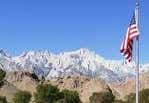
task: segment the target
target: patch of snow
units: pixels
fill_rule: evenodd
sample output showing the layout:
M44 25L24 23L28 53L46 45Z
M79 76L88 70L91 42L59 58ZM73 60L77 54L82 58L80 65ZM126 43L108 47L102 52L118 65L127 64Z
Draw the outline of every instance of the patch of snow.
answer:
M123 61L117 60L107 60L102 57L94 52L91 51L87 49L82 48L82 49L76 51L59 53L60 54L54 54L47 51L33 51L25 52L22 54L18 56L13 57L7 56L7 54L2 50L0 50L0 63L4 70L9 71L25 71L32 72L36 73L38 77L46 77L44 78L48 80L48 79L60 77L66 75L71 75L76 74L85 75L91 77L100 77L107 81L108 82L115 82L122 81L129 77L133 77L135 74L135 63L125 64L124 65ZM140 71L141 73L148 72L149 70L149 64L143 64L145 65L140 65Z

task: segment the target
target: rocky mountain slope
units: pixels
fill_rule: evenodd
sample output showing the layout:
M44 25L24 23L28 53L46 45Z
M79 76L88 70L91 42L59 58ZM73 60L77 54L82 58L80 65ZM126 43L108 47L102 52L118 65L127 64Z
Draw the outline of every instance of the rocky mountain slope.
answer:
M39 80L35 77L36 76L28 72L22 72L18 71L20 72L7 72L6 76L4 80L4 84L2 86L1 84L0 91L0 96L6 96L7 99L9 103L13 103L13 99L15 94L16 93L21 90L23 91L27 91L31 93L33 95L35 91L36 93L36 87L39 83ZM33 99L33 97L31 101L35 100Z
M116 96L117 96L117 98L121 99L125 99L125 96L131 93L135 93L135 78L128 78L125 82L119 83L115 83L109 84L110 88L114 91ZM149 88L149 71L148 73L143 73L142 76L141 74L139 79L140 85L140 90L144 89Z
M99 77L107 81L108 82L119 82L123 81L129 77L134 77L135 71L135 64L133 63L127 64L127 65L122 62L124 61L114 60L107 60L95 53L87 49L80 49L80 50L69 52L65 52L57 54L54 54L47 51L30 51L22 54L18 56L13 57L9 55L2 50L0 50L0 67L4 70L9 72L14 71L24 71L28 72L33 73L33 72L40 78L44 77L47 81L53 78L62 77L66 75L78 74L90 77ZM144 64L146 65L140 65L140 72L143 73L149 71L149 64Z
M6 96L7 100L11 103L13 103L13 98L15 94L16 93L20 90L18 89L12 84L6 81L5 81L4 85L0 88L0 96Z
M45 79L44 83L50 83L59 87L61 90L66 88L67 89L74 90L78 91L83 102L84 103L89 103L89 98L93 92L97 92L106 91L109 86L118 99L122 99L131 92L135 92L135 63L125 64L124 65L123 61L115 60L107 60L102 57L94 52L87 49L81 49L76 51L59 53L60 54L54 54L47 51L30 51L14 57L9 55L1 49L0 52L0 68L7 72L6 78L5 79L6 81L3 87L0 88L0 94L7 97L8 101L12 102L12 99L15 93L20 90L24 90L28 91L32 93L36 92L36 86ZM140 65L140 89L149 88L149 76L148 78L149 70L149 64Z
M95 79L83 76L76 75L74 76L66 76L62 78L52 80L48 83L50 83L57 86L62 90L65 89L74 90L78 91L78 92L80 95L80 97L83 103L89 103L89 97L95 92L100 92L107 91L108 86L109 87L104 80L103 80L99 78L97 78Z
M5 82L3 86L0 89L0 96L6 96L9 102L12 103L12 100L14 96L14 94L20 90L23 90L31 92L32 96L36 90L36 88L38 84L43 83L49 84L49 83L56 86L61 90L65 89L74 90L78 91L78 92L83 103L89 103L89 97L95 92L102 92L107 91L107 88L111 88L113 92L117 99L125 99L125 96L131 93L135 92L135 80L132 78L126 78L128 79L124 82L119 83L115 82L111 83L107 83L107 82L100 78L92 78L80 75L65 76L57 78L49 79L51 80L39 81L36 77L36 76L30 73L26 72L22 72L18 71L19 72L7 72L7 74L5 78ZM145 73L140 76L140 90L142 89L149 88L149 73ZM34 98L32 98L32 102L30 103L34 103Z
M26 72L22 72L18 71L20 72L11 72L7 73L6 78L5 76L5 81L4 85L0 88L0 96L6 96L7 100L11 103L13 103L13 98L15 93L19 91L19 90L28 91L29 91L33 96L36 91L36 88L38 84L43 83L49 84L49 83L53 85L58 87L61 90L66 89L78 91L78 92L83 103L89 103L89 98L92 94L94 92L98 92L107 91L108 86L105 81L99 78L94 79L87 77L78 75L72 76L65 76L62 78L57 78L46 81L43 81L43 82L36 79L33 74ZM32 102L30 103L34 103L34 98L32 98Z

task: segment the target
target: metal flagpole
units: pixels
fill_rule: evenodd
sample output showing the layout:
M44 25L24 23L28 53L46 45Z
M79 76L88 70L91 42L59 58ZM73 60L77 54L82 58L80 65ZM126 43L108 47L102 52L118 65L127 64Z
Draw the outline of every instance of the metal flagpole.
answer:
M136 40L137 41L137 45L136 54L137 55L136 62L136 103L139 103L139 35ZM135 13L137 26L139 26L139 20L138 18L139 14L138 16L139 9L139 5L137 1L136 4Z

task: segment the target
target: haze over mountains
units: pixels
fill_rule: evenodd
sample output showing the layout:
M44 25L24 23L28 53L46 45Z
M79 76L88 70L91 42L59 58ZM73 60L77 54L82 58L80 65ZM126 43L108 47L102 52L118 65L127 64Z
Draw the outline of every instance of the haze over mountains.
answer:
M45 77L46 80L49 80L53 78L62 77L66 75L70 75L77 74L90 77L99 77L106 81L107 82L118 82L125 81L127 78L136 76L135 75L135 64L133 63L127 64L127 65L122 62L124 61L116 60L107 60L102 57L94 52L83 48L78 50L70 52L65 52L57 54L52 53L47 51L30 51L14 57L8 55L4 50L0 50L0 68L8 72L15 71L23 71L33 73L33 72L40 78ZM140 65L140 73L144 73L149 71L149 64L144 64Z

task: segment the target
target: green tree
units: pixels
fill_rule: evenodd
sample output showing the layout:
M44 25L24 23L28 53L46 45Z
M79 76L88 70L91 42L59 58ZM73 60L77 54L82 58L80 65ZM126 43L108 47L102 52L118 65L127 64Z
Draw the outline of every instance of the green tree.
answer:
M31 94L29 92L25 91L20 91L15 94L13 99L14 103L29 103L29 102L31 98Z
M142 89L144 90L140 91L140 103L149 103L149 89Z
M8 103L6 99L6 97L0 96L0 103Z
M57 101L58 100L63 98L63 92L62 94L56 86L53 86L49 84L41 84L37 86L36 91L37 91L34 96L35 96L35 102L38 103L53 103Z
M142 103L149 103L149 89L144 89L140 91L139 94L139 102ZM132 93L127 96L126 97L126 103L135 103L135 98L136 100L135 93Z
M54 102L55 103L65 103L64 100L65 99L60 99Z
M1 81L5 78L6 74L6 72L1 69L0 70L0 81Z
M2 86L4 82L3 81L6 75L6 72L1 69L0 70L0 88Z
M107 92L93 93L93 95L88 99L90 99L90 103L113 103L115 99L115 96L113 94L111 89L107 89L109 90Z
M73 91L67 90L66 89L61 92L64 94L64 103L82 103L80 99L79 95L77 91Z
M130 93L130 94L126 96L126 103L135 103L135 93Z

